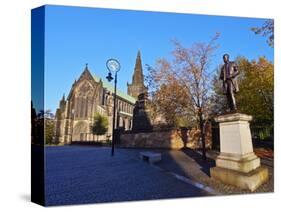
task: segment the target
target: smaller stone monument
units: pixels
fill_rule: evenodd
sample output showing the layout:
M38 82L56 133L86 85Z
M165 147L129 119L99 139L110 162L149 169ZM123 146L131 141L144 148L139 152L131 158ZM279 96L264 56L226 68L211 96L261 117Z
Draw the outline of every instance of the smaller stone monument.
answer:
M249 123L252 119L252 116L244 114L238 113L234 94L239 91L236 79L239 73L234 63L229 61L229 55L225 54L223 57L225 63L221 70L220 80L223 80L223 90L227 98L228 105L230 110L227 114L221 115L215 118L215 121L219 123L220 135L220 153L216 160L216 167L210 169L211 177L224 183L236 186L244 189L248 189L252 191L256 190L263 183L268 180L268 169L260 165L260 159L254 153Z
M145 93L143 93L138 96L138 100L136 101L135 106L133 112L133 122L132 131L137 133L140 132L151 132L153 129L150 118L150 113L147 105L148 103L148 95L145 91Z

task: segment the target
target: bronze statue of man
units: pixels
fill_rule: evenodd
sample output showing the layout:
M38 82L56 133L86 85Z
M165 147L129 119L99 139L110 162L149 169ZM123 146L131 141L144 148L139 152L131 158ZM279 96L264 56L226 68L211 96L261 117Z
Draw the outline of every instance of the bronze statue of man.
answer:
M229 61L229 56L228 54L224 54L223 57L224 64L221 69L220 78L222 81L223 79L223 92L226 96L228 105L231 112L237 111L237 107L234 94L238 92L239 90L237 79L238 74L239 76L239 71L237 68L237 67L233 61Z

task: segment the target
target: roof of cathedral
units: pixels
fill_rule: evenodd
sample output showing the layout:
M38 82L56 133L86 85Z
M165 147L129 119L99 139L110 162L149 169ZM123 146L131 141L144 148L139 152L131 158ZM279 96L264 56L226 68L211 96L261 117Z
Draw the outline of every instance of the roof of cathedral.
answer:
M92 78L97 82L101 81L103 85L103 89L104 88L108 90L113 93L114 92L114 88L111 84L99 77L91 73L89 69L88 70L88 65L86 64L85 70L83 72L80 77L80 78L86 75L89 75L91 79ZM135 103L136 101L137 100L133 97L117 89L117 96L118 96L132 103Z
M118 96L132 103L135 103L136 101L137 100L133 97L129 95L124 92L121 91L117 89L117 96ZM114 88L111 84L106 81L101 79L100 77L93 75L93 78L97 81L101 80L103 84L103 87L107 89L108 90L113 93L114 92Z

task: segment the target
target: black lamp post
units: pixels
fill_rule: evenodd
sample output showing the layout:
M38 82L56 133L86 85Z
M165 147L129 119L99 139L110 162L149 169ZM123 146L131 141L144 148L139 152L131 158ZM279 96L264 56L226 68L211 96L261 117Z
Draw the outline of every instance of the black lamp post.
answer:
M114 149L115 139L114 132L115 128L116 106L116 96L117 78L117 73L120 69L120 63L115 59L108 59L106 63L107 68L109 71L108 76L106 77L109 82L113 80L114 79L114 99L113 115L112 132L112 147L111 156L115 155L114 154ZM115 75L113 79L112 74L112 73L115 73Z

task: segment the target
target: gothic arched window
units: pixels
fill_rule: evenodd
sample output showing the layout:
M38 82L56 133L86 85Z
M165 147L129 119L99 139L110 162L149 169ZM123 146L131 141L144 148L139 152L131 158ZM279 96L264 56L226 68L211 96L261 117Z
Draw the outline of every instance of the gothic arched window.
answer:
M76 91L74 102L75 102L74 109L74 117L79 118L86 118L92 114L92 111L94 107L94 102L95 100L99 101L99 93L97 98L94 98L95 91L94 88L90 82L86 81L83 81L79 86Z

